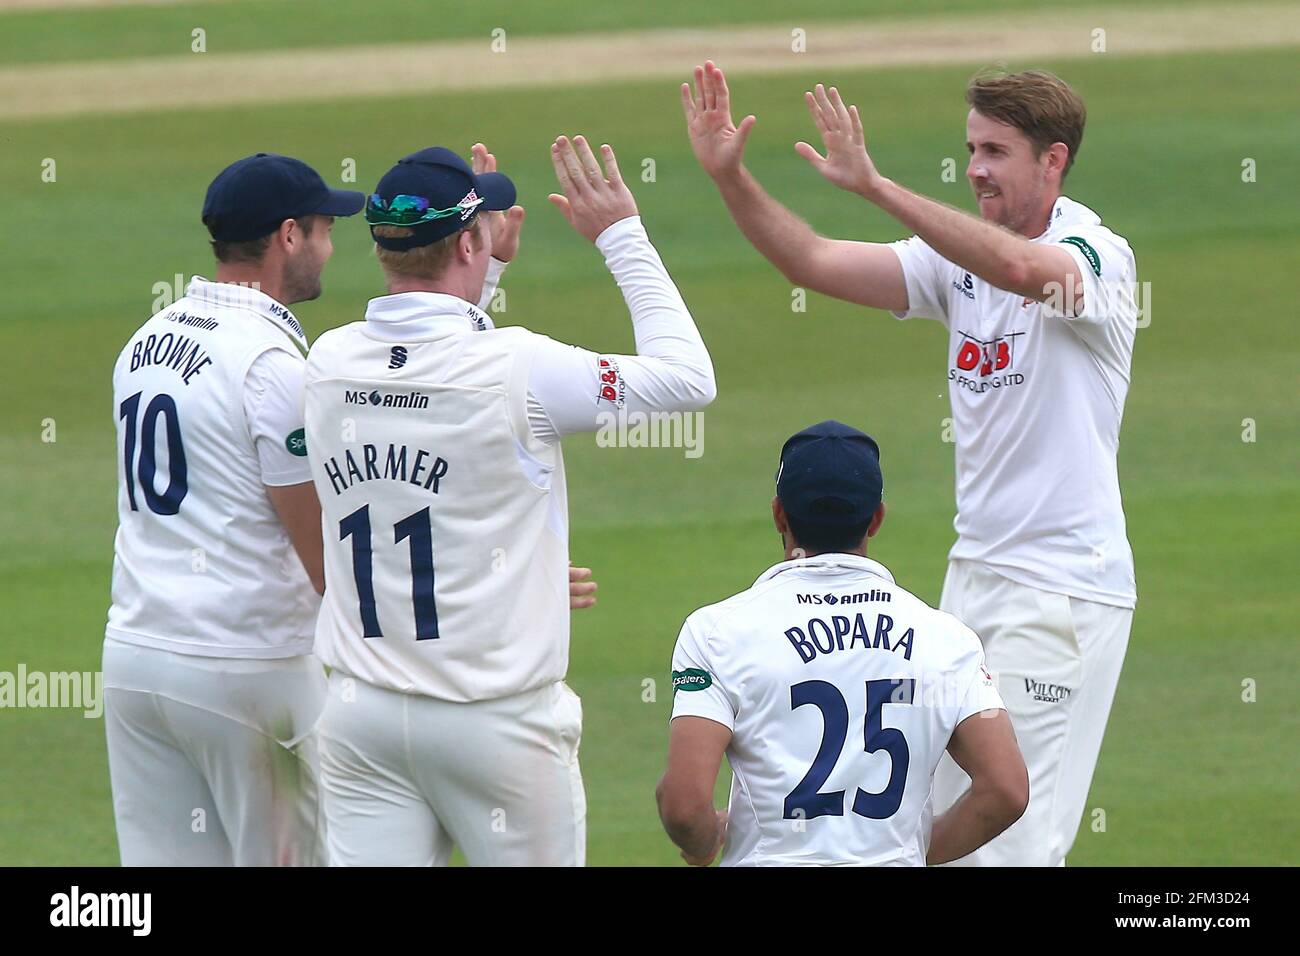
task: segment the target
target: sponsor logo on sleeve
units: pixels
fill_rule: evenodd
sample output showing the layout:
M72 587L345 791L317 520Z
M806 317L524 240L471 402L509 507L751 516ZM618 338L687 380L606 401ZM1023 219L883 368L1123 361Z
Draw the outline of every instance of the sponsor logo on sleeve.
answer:
M699 691L704 690L711 686L713 682L712 676L705 670L697 668L688 668L681 671L673 671L672 676L674 693L680 690L689 691Z
M285 440L285 445L288 451L293 455L299 457L306 457L307 451L305 437L305 432L303 428L299 428L289 434Z
M1100 256L1091 244L1081 237L1071 236L1059 240L1063 243L1072 245L1079 249L1084 255L1096 276L1101 277L1101 263Z
M623 407L625 398L625 385L618 366L614 360L606 356L598 356L598 369L599 389L596 401L605 401L617 407Z

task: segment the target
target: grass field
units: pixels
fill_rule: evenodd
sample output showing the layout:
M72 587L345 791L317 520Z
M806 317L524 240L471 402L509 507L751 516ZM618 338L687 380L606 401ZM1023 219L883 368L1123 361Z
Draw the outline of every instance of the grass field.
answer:
M744 242L688 150L674 82L295 105L0 123L5 232L0 353L8 357L0 432L0 613L0 671L97 670L116 524L111 365L123 341L152 310L155 283L212 271L198 212L207 181L231 159L262 149L302 156L335 182L344 159L356 160L359 188L368 188L396 157L424 145L487 142L516 181L528 215L520 258L505 275L509 309L497 319L608 352L634 348L622 300L598 257L544 201L553 184L546 144L560 131L614 144L654 239L698 320L717 367L720 397L705 413L704 457L689 461L675 449L599 449L591 438L567 442L573 559L598 570L600 605L575 617L569 682L585 700L583 763L589 806L590 864L670 864L677 859L654 814L653 787L662 767L670 693L668 659L681 621L691 610L745 587L781 554L767 514L777 451L790 432L834 416L872 432L882 444L890 517L872 551L908 589L937 602L953 514L952 448L940 439L947 410L943 330L810 295L806 314L791 313L791 288ZM1074 83L1088 102L1090 126L1067 193L1093 207L1135 248L1140 280L1150 283L1150 326L1139 330L1119 464L1140 593L1128 657L1072 864L1297 864L1296 542L1300 536L1296 387L1300 122L1294 81L1296 49L1133 58L1109 55L1044 64ZM881 214L825 184L792 152L793 141L812 136L800 92L818 79L832 81L861 108L873 156L887 176L971 210L964 180L964 67L743 77L732 84L738 110L759 115L748 163L768 188L828 234L885 241L902 233ZM67 710L0 710L0 864L113 864L117 860L101 722ZM181 16L169 7L0 15L0 64L157 53L140 38L141 23ZM340 221L322 299L294 309L312 334L360 317L366 298L382 291L363 224ZM396 0L374 0L365 15L332 28L366 43L440 35ZM44 19L67 26L59 42L17 44L7 27ZM662 3L630 26L694 25L693 4ZM523 29L557 31L611 25L533 13ZM711 10L779 21L781 4L727 2ZM484 32L510 15L489 3L472 20ZM204 16L235 18L232 3L196 5ZM375 31L380 10L405 9L392 30ZM957 158L958 183L940 180L943 158ZM633 180L644 159L654 159L655 182ZM57 182L41 181L44 159L57 161ZM1105 832L1087 826L1094 808L1105 810ZM1244 159L1255 160L1258 181L1242 182ZM657 680L657 700L643 702L644 679ZM56 442L41 441L45 419L56 424ZM1243 681L1255 682L1256 699L1243 702Z

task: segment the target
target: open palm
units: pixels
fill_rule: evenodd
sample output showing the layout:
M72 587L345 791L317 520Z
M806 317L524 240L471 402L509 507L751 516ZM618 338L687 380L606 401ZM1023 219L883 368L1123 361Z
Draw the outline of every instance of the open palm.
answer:
M811 145L802 141L796 144L796 151L807 160L827 179L841 188L867 196L881 178L866 150L864 132L856 106L846 107L834 86L828 92L822 84L817 84L814 91L805 94L810 113L820 133L826 153L824 157Z
M702 66L696 66L694 71L695 87L694 96L690 84L683 82L681 90L689 137L697 159L708 174L715 178L733 173L739 169L746 140L756 120L752 115L745 117L739 126L733 123L730 108L729 93L723 73L709 60Z

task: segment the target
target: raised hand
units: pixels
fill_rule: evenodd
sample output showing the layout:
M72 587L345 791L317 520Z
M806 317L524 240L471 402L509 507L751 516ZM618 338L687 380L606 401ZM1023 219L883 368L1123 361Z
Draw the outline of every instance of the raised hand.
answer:
M817 84L814 91L804 93L810 113L820 133L826 152L825 158L811 144L801 141L795 145L796 152L808 160L819 173L839 187L869 198L883 180L866 151L864 133L856 105L846 108L835 86L828 91L822 84Z
M520 232L525 215L525 209L518 204L505 211L490 211L486 213L491 234L492 244L492 256L502 262L510 262L518 252ZM474 174L497 171L497 162L494 154L489 152L483 143L475 143L471 151L471 167Z
M609 145L601 145L604 168L603 172L585 138L579 134L571 141L561 134L551 146L551 157L563 194L550 194L549 201L555 205L574 229L590 241L594 241L604 229L616 222L639 214L634 198L622 179L613 150Z
M709 60L703 65L694 68L695 91L693 96L690 83L682 83L681 92L689 136L694 154L706 172L715 179L732 175L739 171L748 134L757 120L753 115L745 116L738 128L732 121L728 88L722 71Z

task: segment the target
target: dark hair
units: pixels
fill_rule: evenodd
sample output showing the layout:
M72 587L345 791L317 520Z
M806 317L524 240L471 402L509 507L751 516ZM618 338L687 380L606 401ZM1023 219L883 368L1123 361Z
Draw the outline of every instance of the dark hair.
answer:
M211 240L211 247L218 262L229 264L243 263L252 264L259 263L269 249L272 237L279 227L278 223L276 229L266 235L254 240L238 242L227 242L215 239ZM309 215L295 219L305 235L311 235L315 222L315 216Z
M834 552L844 552L858 550L867 535L872 517L863 522L838 526L804 523L787 512L786 516L789 528L796 546L809 553Z
M1069 151L1062 173L1062 180L1072 166L1080 149L1086 121L1086 109L1081 98L1068 84L1050 72L1039 70L1029 70L1024 72L984 71L971 78L966 91L966 101L976 112L1007 124L1023 132L1030 140L1037 156L1056 142L1064 143Z

